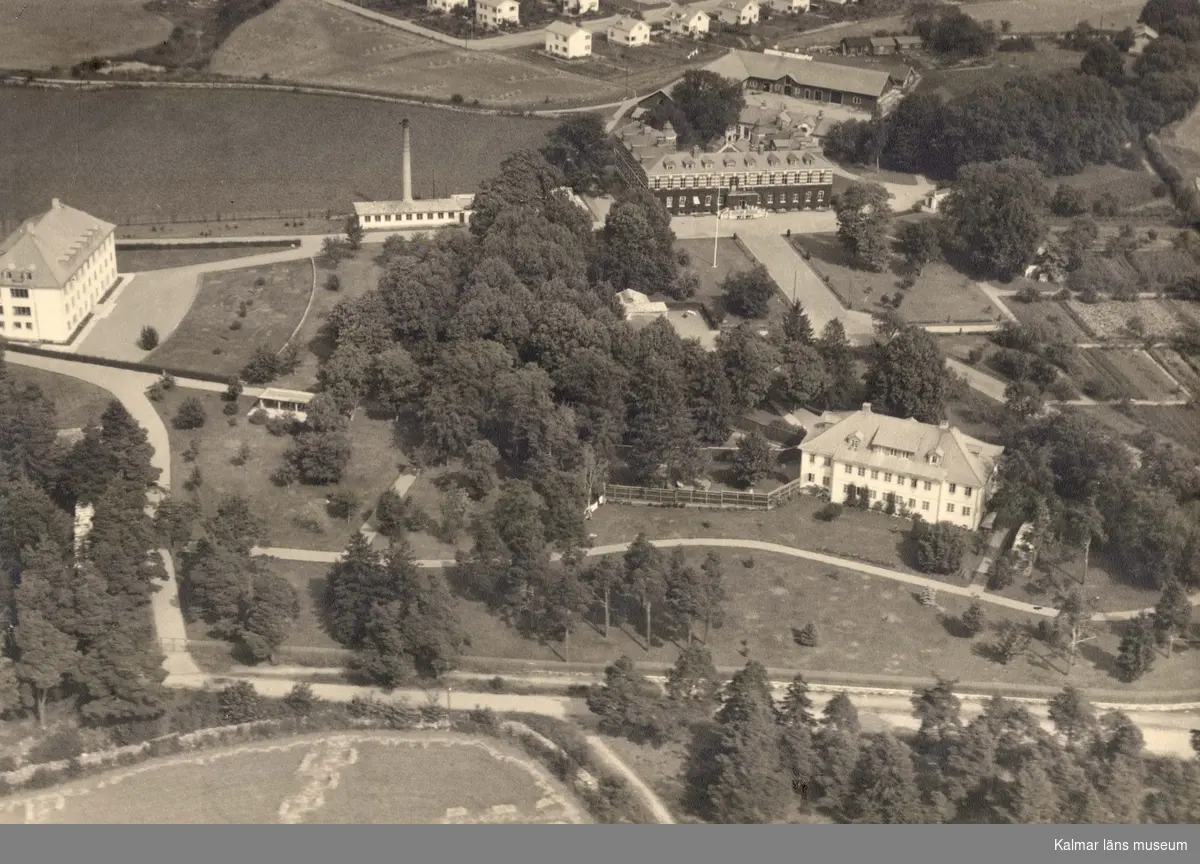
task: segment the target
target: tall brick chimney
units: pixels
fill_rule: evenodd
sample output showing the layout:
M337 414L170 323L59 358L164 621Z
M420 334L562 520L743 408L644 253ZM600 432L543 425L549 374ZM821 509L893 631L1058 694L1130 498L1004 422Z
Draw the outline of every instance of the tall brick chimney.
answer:
M404 118L401 123L402 131L402 193L404 202L412 202L411 152L410 131L408 118Z

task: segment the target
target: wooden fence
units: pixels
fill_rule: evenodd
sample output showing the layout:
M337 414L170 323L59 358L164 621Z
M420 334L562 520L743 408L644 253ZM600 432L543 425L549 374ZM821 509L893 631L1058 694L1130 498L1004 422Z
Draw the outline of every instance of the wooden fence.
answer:
M608 503L616 503L681 507L704 507L709 508L770 510L789 502L802 492L802 480L795 479L767 493L743 492L736 491L657 488L604 484L604 500Z

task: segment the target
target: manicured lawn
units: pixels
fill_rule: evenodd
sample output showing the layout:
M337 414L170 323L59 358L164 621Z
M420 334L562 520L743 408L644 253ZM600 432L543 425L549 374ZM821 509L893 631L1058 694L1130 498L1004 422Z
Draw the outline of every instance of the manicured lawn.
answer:
M1094 552L1089 560L1087 581L1081 587L1095 612L1110 612L1153 607L1159 598L1159 592L1128 584L1114 566L1109 566L1099 552ZM1083 572L1082 553L1075 553L1061 559L1042 556L1035 565L1034 579L1015 583L995 593L1034 604L1053 604L1056 592L1052 586L1048 589L1035 584L1044 575L1050 578L1051 585L1060 585L1065 589L1078 585Z
M253 212L261 216L278 216L281 211L308 211L305 229L319 216L342 215L331 231L336 232L355 201L400 197L399 120L406 115L412 122L413 193L418 197L475 192L480 181L496 174L505 156L515 149L539 147L555 120L473 114L436 108L284 92L197 90L157 90L55 91L0 87L0 117L22 118L5 129L5 158L0 166L0 219L23 219L49 207L51 195L110 222L158 223L208 218ZM300 36L288 44L307 62L311 53ZM353 61L355 83L361 84L361 53ZM261 233L292 234L281 223ZM428 42L401 33L429 52ZM260 56L267 46L259 41L251 47ZM355 147L353 141L378 142L370 147ZM393 60L375 55L385 66Z
M948 402L946 408L947 418L951 424L967 434L993 444L1003 444L1002 435L995 419L1003 406L973 388L968 388L961 397ZM993 373L988 368L986 372Z
M127 273L165 269L232 260L239 258L282 251L290 248L286 243L262 246L242 247L205 248L117 249L118 272Z
M239 373L259 345L267 345L276 351L282 349L304 314L312 292L313 266L308 258L268 265L202 274L199 294L181 323L165 342L147 357L147 362L161 363L163 367L205 371L231 375ZM248 304L246 317L238 317L241 303Z
M114 398L110 392L93 384L66 376L9 362L7 366L7 375L20 386L35 384L54 401L55 409L55 421L57 428L64 429L82 428L98 424L101 415Z
M340 485L325 487L296 484L284 489L270 480L292 440L289 436L272 436L264 426L246 422L251 400L241 399L236 426L228 426L220 394L175 388L156 406L169 429L175 495L196 497L206 512L212 512L223 495L238 494L248 498L252 510L266 523L265 545L299 549L342 550L349 536L361 526L364 513L395 480L401 455L392 445L392 422L372 419L364 409L357 412L349 428L353 455ZM201 400L208 420L200 430L176 430L170 422L181 402L192 395ZM330 519L326 512L326 497L338 490L353 490L360 498L360 510L348 521ZM183 488L194 467L183 460L183 454L193 439L200 442L200 453L195 464L200 468L203 482L198 492L188 492ZM244 467L232 464L243 442L250 446L251 455Z
M717 239L716 267L713 267L714 244L712 239L699 239L677 240L675 245L677 250L686 251L690 258L690 266L695 272L699 281L699 287L693 301L707 303L711 308L725 310L722 282L731 274L751 269L758 263L755 258L744 250L731 236L733 229L726 223L721 226L722 236ZM777 291L769 302L768 321L775 320L782 316L785 302ZM727 327L735 326L745 320L736 315L728 314L725 320Z
M295 342L300 351L300 364L291 375L281 377L275 384L279 386L297 389L309 389L316 384L320 362L327 358L334 348L324 330L326 319L330 311L342 300L356 298L375 288L383 271L374 259L380 247L368 245L353 258L344 260L332 268L318 261L316 272L316 287L311 308L296 335ZM340 281L340 289L336 292L325 289L327 278L335 273Z
M971 279L942 262L935 262L925 266L912 288L902 292L904 297L898 313L906 321L914 323L994 322L1002 319L1001 313ZM820 276L829 278L828 285L849 307L862 311L877 311L884 307L880 298L894 296L900 289L900 276L894 271L875 273L853 267L836 235L832 232L806 235L793 235L791 241L797 250L810 255L809 262Z
M1055 338L1072 344L1082 341L1087 341L1091 338L1073 316L1066 305L1058 301L1044 300L1032 303L1023 302L1014 298L1006 298L1006 306L1023 325L1043 328Z

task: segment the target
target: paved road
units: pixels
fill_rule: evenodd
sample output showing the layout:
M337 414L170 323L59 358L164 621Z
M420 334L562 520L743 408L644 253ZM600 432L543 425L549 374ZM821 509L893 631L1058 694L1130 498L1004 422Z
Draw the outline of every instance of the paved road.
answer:
M955 359L947 357L945 362L949 368L966 379L971 387L998 402L1003 403L1005 399L1006 382L980 371L973 367Z

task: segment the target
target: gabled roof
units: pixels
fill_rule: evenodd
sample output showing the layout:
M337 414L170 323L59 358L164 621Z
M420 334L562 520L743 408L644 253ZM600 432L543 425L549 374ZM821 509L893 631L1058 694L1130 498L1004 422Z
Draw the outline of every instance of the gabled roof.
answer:
M845 37L840 41L844 44L850 47L870 47L872 43L872 37L858 36L860 37Z
M1135 37L1142 36L1152 39L1157 39L1159 35L1155 29L1145 24L1138 23L1133 29L1133 34Z
M889 77L887 72L822 62L795 57L777 56L735 49L704 68L734 80L743 81L751 77L772 81L789 77L797 84L840 91L879 98L888 87Z
M1003 448L976 439L955 428L921 423L912 418L902 419L875 413L866 405L863 410L854 413L800 445L804 452L830 457L837 461L881 469L910 477L982 488L991 476ZM889 455L887 449L913 454L911 458ZM936 464L927 460L932 455L938 457Z
M833 65L870 71L881 71L887 73L893 84L900 85L904 84L914 72L913 67L899 58L882 59L876 58L852 57L831 56L822 61Z
M871 47L885 47L890 48L896 45L894 37L872 37L870 41Z
M897 46L923 45L924 41L923 37L916 35L902 35L894 37Z
M615 31L625 33L629 33L638 28L639 26L649 28L649 24L644 21L638 19L621 17L609 25L609 29Z
M53 199L52 206L46 213L30 218L20 225L17 230L0 244L0 269L34 273L29 286L36 288L57 288L65 286L76 269L115 230L115 226Z
M477 0L477 6L480 6L497 10L508 4L519 5L516 0Z
M585 29L577 26L556 20L545 28L546 32L563 36L569 38L580 33L588 33Z

